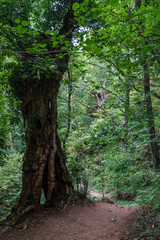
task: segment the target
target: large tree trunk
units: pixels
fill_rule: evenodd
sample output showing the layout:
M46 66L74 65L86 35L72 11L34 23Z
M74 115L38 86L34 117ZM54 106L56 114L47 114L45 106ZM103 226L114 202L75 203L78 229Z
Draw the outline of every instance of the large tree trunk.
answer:
M40 204L40 200L42 191L43 188L46 201L46 203L51 204L66 198L71 194L72 190L72 186L70 181L68 177L68 174L65 163L65 159L57 133L57 95L59 87L59 83L62 77L58 75L53 76L53 79L45 79L41 82L45 82L45 87L37 89L37 94L36 96L31 92L35 90L29 89L32 97L24 102L23 101L22 109L23 115L28 124L27 139L26 152L24 156L23 163L23 179L22 190L16 211L15 216L24 211L29 207L33 208Z
M21 100L23 117L27 123L27 139L26 150L23 161L22 190L17 207L13 211L11 217L16 218L24 213L40 204L40 200L42 191L43 189L46 200L46 203L52 205L68 198L72 192L72 185L69 179L68 172L65 163L65 159L57 133L57 95L64 72L68 70L69 54L67 50L63 50L63 57L62 54L63 43L57 49L53 48L52 43L47 35L40 33L38 41L45 42L47 45L49 60L49 64L48 62L48 58L44 59L41 55L28 53L22 51L22 57L18 60L20 66L16 65L12 75L11 85L15 90L17 97ZM67 40L71 43L72 39L72 34L76 26L72 6L73 2L83 2L82 0L76 1L69 1L65 16L62 13L61 29L58 24L59 33L58 36L65 35ZM49 59L53 59L55 68L50 70L50 64L53 64ZM57 52L60 51L60 58L57 57ZM22 46L18 44L20 50ZM24 49L28 48L27 44ZM46 65L44 68L44 61ZM36 65L40 63L38 67Z

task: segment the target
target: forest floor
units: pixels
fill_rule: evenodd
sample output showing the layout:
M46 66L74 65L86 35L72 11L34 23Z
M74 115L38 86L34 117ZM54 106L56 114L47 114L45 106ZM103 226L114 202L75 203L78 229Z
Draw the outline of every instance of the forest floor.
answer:
M97 240L101 239L110 240L122 240L127 239L127 235L130 231L134 221L138 207L134 207L124 208L119 205L103 202L81 201L76 203L70 203L62 208L63 209L47 208L41 207L29 216L20 224L16 227L12 229L7 228L1 233L0 238L2 240ZM99 197L98 193L91 192L92 197Z

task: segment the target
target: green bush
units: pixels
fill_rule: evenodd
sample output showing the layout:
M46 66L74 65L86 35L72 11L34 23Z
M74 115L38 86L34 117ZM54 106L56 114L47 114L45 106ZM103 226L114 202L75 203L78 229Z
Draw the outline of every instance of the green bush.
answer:
M159 209L160 211L160 173L158 173L152 172L152 173L150 177L151 182L149 186L139 191L138 195L136 200L138 204L151 206L154 209Z
M8 156L4 159L4 163L3 167L0 167L0 203L1 207L0 214L0 220L4 219L9 213L11 209L15 204L20 194L21 190L21 177L22 159L22 155L20 154L15 153Z

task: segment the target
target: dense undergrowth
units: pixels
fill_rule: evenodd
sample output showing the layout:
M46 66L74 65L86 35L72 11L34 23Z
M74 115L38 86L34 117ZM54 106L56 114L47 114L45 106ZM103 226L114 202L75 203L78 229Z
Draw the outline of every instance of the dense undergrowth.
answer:
M11 209L16 203L20 195L22 183L21 178L22 160L22 156L23 155L14 153L5 157L3 166L0 167L0 221L5 219L9 214L11 210Z
M136 219L134 223L131 227L131 229L130 231L124 239L127 240L159 240L160 238L160 212L158 209L154 210L150 208L145 208L147 207L143 208L138 212ZM125 234L126 236L126 233Z
M155 172L150 154L148 154L148 148L146 144L142 142L135 147L133 144L126 149L122 149L122 147L118 137L107 130L105 121L102 119L98 119L91 125L90 129L84 128L78 131L74 131L69 139L67 144L68 154L68 166L74 185L77 186L77 191L79 185L86 186L104 194L105 193L110 193L119 200L132 201L137 204L150 206L156 209L160 209L160 191L159 187L160 183L160 172Z
M138 158L137 154L122 152L118 155L112 152L100 156L102 157L100 163L99 157L93 156L86 159L76 157L76 161L73 161L73 155L68 158L68 166L72 179L73 184L75 187L75 191L83 192L92 189L103 194L110 193L114 200L118 202L121 205L125 207L136 205L149 206L151 210L142 212L137 219L134 230L137 237L133 239L143 239L143 234L146 239L155 239L151 236L159 236L158 228L160 224L160 192L159 188L160 182L160 174L155 172L154 170L149 167L143 167L147 165L148 161L139 164L139 160L135 161L135 157ZM21 189L21 179L22 159L22 155L14 153L7 156L2 167L0 167L0 203L1 207L0 214L0 220L4 220L10 212L12 207L15 205L19 197ZM147 225L149 221L151 225Z

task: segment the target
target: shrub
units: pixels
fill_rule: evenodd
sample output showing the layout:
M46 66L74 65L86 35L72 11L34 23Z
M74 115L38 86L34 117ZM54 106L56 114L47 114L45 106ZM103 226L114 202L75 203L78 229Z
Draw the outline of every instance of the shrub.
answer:
M150 184L148 187L143 189L144 190L139 191L136 202L142 205L147 205L153 207L153 209L160 209L160 173L158 173L152 172L152 176L150 176L151 183Z
M17 200L19 197L21 190L21 175L22 159L22 155L20 154L15 153L8 156L4 159L4 163L3 167L0 167L0 203L1 207L0 214L0 220L4 219L9 213L11 209L15 204Z

